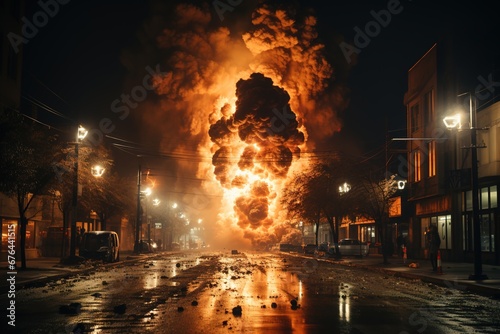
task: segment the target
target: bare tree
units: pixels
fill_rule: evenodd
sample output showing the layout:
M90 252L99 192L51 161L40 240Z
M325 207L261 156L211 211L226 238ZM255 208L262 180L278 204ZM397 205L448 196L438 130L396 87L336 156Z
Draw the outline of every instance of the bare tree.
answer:
M287 211L287 214L290 219L299 219L308 224L313 224L315 227L315 243L318 244L318 234L321 215L321 205L320 201L323 200L323 196L318 192L315 185L317 180L309 174L311 171L295 174L285 188L282 197L281 203Z
M294 177L285 191L282 202L291 217L297 216L313 223L316 228L316 245L318 245L318 237L319 225L322 218L326 219L330 227L331 239L336 245L338 244L339 230L342 218L350 213L352 207L350 204L352 198L348 192L339 191L339 188L352 177L349 171L349 165L346 160L342 162L338 158L329 160L321 161L313 165L306 171L299 174Z
M29 218L27 214L37 198L46 192L55 175L53 167L54 152L57 152L57 137L46 129L39 127L36 122L29 121L17 112L7 110L0 113L0 157L0 191L16 201L19 214L18 235L20 246L15 248L20 249L21 268L26 270L26 230Z
M397 181L394 175L381 180L375 173L368 171L360 176L360 181L353 193L355 193L357 205L357 213L373 219L382 245L382 251L384 263L388 263L388 257L392 254L393 248L392 242L389 233L390 231L388 227L389 221L389 210L391 203L391 199L397 190Z

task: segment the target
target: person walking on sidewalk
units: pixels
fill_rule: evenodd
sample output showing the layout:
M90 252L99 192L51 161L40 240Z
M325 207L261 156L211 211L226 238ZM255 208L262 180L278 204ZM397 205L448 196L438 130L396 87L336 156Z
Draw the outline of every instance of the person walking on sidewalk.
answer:
M429 254L430 261L432 266L432 269L435 273L437 270L437 256L439 249L441 240L436 226L432 225L429 232L427 234L427 239Z

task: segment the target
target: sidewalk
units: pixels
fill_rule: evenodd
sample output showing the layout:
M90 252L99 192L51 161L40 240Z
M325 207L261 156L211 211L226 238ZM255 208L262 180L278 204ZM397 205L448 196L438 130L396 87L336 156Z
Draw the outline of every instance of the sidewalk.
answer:
M483 272L489 279L482 281L469 280L469 275L474 273L474 263L442 262L442 274L434 273L428 260L416 260L408 259L404 265L402 258L394 257L389 258L388 264L384 264L382 256L378 254L371 254L365 258L345 257L340 260L328 258L316 258L317 260L335 263L341 265L359 267L385 273L391 275L413 279L419 279L425 282L480 294L497 299L500 298L500 266L482 265ZM95 270L95 266L81 265L70 266L61 264L60 258L39 258L27 260L27 270L17 270L15 277L16 291L25 287L43 285L50 280L56 280L87 271ZM131 252L121 255L122 261L103 265L111 266L137 260L139 258L153 256L160 254L135 254ZM0 283L0 294L8 293L9 283L5 280ZM410 268L409 263L418 263L419 268ZM9 271L2 262L3 269L9 278Z
M391 275L413 279L420 279L425 282L455 289L468 291L480 294L497 299L500 299L500 266L482 264L482 272L488 279L481 281L469 280L469 276L474 273L474 263L442 262L442 273L440 274L432 271L432 267L429 260L422 259L418 260L407 259L405 264L401 258L394 256L388 259L389 264L384 264L382 255L378 254L371 254L365 258L347 257L340 260L326 259L326 261L331 261L342 265L351 266L362 267L367 269L386 273ZM417 263L419 268L409 268L410 263Z
M124 252L120 254L122 260L118 262L105 264L99 261L94 262L92 266L86 262L78 265L66 265L61 263L61 258L57 257L43 257L27 260L27 269L24 270L20 269L20 261L17 262L17 269L13 271L7 269L7 264L2 262L2 269L8 279L14 276L15 282L16 290L34 286L43 286L49 281L61 279L74 275L96 270L96 266L112 266L125 263L130 261L134 261L141 257L145 257L158 254L135 254L132 252ZM9 292L9 283L6 279L0 282L0 295Z

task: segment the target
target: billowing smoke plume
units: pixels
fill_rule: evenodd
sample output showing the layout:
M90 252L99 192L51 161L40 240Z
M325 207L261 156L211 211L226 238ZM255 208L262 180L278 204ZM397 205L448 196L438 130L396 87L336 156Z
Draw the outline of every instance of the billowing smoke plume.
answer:
M277 197L272 183L277 179L285 178L294 158L299 158L300 150L299 146L304 143L304 134L298 130L298 124L295 114L290 109L289 101L290 97L285 90L273 84L272 80L259 73L253 73L248 80L241 79L236 85L236 111L231 116L224 116L210 127L209 134L216 147L212 162L215 167L214 173L223 186L228 189L235 188L247 188L243 194L235 199L235 210L239 227L256 229L262 226L267 227L273 223L269 210L270 200ZM231 173L235 165L239 166L236 173Z
M324 54L324 46L317 42L316 19L311 16L299 19L290 11L264 4L253 10L251 24L244 32L221 26L218 16L210 14L210 6L205 7L183 4L175 7L174 14L157 34L153 26L159 26L157 17L145 28L143 50L152 50L150 40L156 40L151 61L159 63L163 73L153 78L158 98L146 101L141 106L149 133L161 133L161 150L175 153L180 158L177 165L178 176L212 179L196 185L176 184L175 190L186 194L197 193L204 190L214 196L207 196L205 208L197 208L200 215L206 207L218 209L214 230L230 233L233 239L238 233L254 243L267 242L278 242L283 238L292 238L297 231L289 228L279 207L280 189L292 170L304 162L300 157L301 150L310 149L341 128L337 114L345 105L341 87L334 85L334 72ZM244 15L236 9L230 15Z

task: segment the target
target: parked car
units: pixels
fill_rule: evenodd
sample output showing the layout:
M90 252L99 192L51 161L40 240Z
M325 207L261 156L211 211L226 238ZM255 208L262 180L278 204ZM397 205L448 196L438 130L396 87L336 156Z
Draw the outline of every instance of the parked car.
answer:
M158 247L157 246L156 242L153 240L140 240L140 250L141 252L150 253L156 252Z
M79 255L88 259L96 259L111 262L119 261L119 238L117 233L112 231L90 231L83 234L79 250Z
M369 246L365 243L364 243L357 239L352 239L346 238L348 239L343 239L339 241L339 245L338 246L339 250L339 254L342 256L358 256L360 257L367 256L369 252Z

